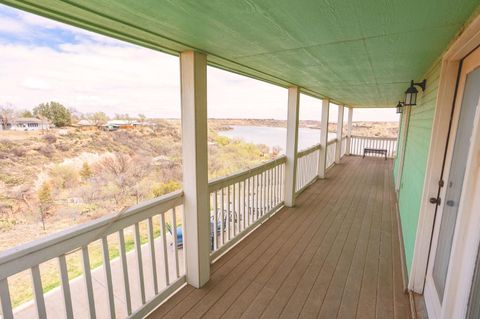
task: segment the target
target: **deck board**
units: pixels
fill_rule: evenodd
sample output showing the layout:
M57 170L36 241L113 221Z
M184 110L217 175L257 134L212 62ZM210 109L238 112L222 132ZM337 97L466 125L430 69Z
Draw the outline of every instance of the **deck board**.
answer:
M300 317L339 318L409 318L409 299L403 290L392 174L392 161L378 158L346 157L328 172L327 179L318 181L309 187L298 197L296 208L283 208L213 264L211 279L201 290L186 286L151 314L150 318L296 318Z

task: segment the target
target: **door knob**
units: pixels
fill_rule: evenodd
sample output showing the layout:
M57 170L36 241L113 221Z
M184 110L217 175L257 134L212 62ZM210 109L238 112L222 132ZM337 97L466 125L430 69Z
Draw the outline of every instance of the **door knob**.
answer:
M453 207L455 204L456 203L452 200L448 200L446 203L448 206Z

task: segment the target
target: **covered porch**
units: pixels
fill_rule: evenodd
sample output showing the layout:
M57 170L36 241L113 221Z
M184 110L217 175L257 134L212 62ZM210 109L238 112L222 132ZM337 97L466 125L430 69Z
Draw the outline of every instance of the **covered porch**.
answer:
M478 1L388 1L342 2L242 1L228 2L176 1L62 1L0 0L5 4L144 47L176 55L180 61L183 189L136 205L128 209L0 253L0 291L2 315L5 319L20 317L11 300L10 278L23 271L31 275L34 298L30 305L39 318L54 317L57 312L68 318L145 318L211 317L278 318L314 317L329 318L409 318L414 315L407 291L407 276L410 281L410 290L423 292L424 276L411 276L422 273L430 247L416 250L422 264L411 266L420 203L428 205L423 184L426 169L435 166L427 163L430 141L444 143L447 137L431 135L439 93L455 87L455 81L446 82L442 69L456 74L458 64L443 64L441 57L450 42L461 35L467 43L452 61L458 62L473 45L473 33L461 33L478 12ZM241 172L214 180L208 179L207 66L216 67L280 86L288 90L286 154ZM364 107L393 108L398 104L403 110L399 140L354 136L351 129L353 109ZM306 150L298 150L300 93L317 98L322 111L320 143ZM61 282L55 293L44 293L41 266L54 260ZM76 293L68 274L66 258L77 251L82 257L82 274L75 281L83 284L82 293ZM422 87L417 104L401 103L405 90L425 78L429 80ZM334 102L339 107L336 140L328 140L329 108ZM93 267L89 258L93 244L101 247L102 263ZM396 191L403 193L404 209L400 232ZM366 148L385 151L372 157L361 158ZM132 237L131 247L126 247L125 235ZM100 285L95 282L99 272L103 279ZM109 257L112 249L118 250L118 256ZM344 119L345 108L350 109L348 119Z
M410 318L410 308L408 295L404 293L395 197L392 173L392 161L381 158L348 156L327 172L326 179L316 181L298 196L295 208L284 207L254 230L251 234L212 264L210 281L201 289L185 286L151 314L148 318L195 318L203 316L207 318L295 318L299 317L344 318Z

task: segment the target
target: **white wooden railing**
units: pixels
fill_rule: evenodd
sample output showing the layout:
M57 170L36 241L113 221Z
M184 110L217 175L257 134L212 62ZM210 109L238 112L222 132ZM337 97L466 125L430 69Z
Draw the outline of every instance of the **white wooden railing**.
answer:
M320 150L320 144L316 144L316 145L301 151L298 153L296 181L296 187L295 189L297 194L299 193L308 186L314 181L315 181L318 175L318 166Z
M211 259L214 260L233 245L244 237L259 224L282 206L284 201L284 175L286 157L283 156L247 170L209 182L210 202L210 212L211 220L210 224L211 234Z
M394 158L396 154L397 148L397 138L375 137L371 137L351 136L350 151L351 155L359 155L363 156L364 148L384 149L387 150L387 157ZM376 154L368 154L368 156L377 156L381 157L384 155Z
M336 138L329 141L328 140L327 147L326 165L326 169L327 169L334 165L335 161L336 146L337 140Z
M55 317L46 305L51 304L63 304L65 318L85 317L77 314L74 305L81 298L87 298L82 304L87 304L89 317L123 317L140 318L145 316L186 281L184 272L183 251L177 237L177 227L169 226L183 223L183 193L179 191L134 206L119 213L106 216L85 224L77 226L32 242L10 249L0 253L0 293L3 318L8 319L16 317L16 309L12 309L10 290L8 278L24 271L30 271L34 295L34 304L38 318ZM44 294L41 271L43 265L55 262L59 270L60 284L56 300L45 300L54 295ZM70 287L80 281L69 280L69 270L68 257L74 254L81 255L83 271L79 279L83 280L85 295ZM94 290L94 281L91 276L102 270L105 280L102 284L103 291ZM94 249L101 252L102 264L96 270L92 269L90 260ZM111 260L109 252L114 246L119 252L119 257ZM109 314L100 313L100 308ZM128 252L133 243L133 250Z

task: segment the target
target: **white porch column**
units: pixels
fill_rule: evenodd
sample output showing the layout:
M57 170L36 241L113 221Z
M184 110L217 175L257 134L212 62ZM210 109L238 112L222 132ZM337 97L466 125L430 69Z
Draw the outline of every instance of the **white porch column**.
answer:
M353 111L354 110L351 106L349 109L348 120L347 132L346 149L346 155L350 155L351 142L352 130Z
M288 90L288 104L287 127L287 137L286 152L287 160L285 168L285 205L292 208L295 204L295 190L296 180L297 162L298 140L299 112L299 87L290 87Z
M336 164L340 163L341 157L342 140L343 130L344 109L344 106L339 105L338 108L337 130L336 132L337 140L336 144L335 161Z
M318 177L322 179L325 178L326 164L327 149L328 135L328 130L329 108L329 103L330 105L329 99L322 99L322 111L320 127L320 149L319 153L318 172Z
M185 232L184 236L187 282L191 285L198 288L202 286L209 280L210 274L210 233L208 178L207 137L207 94L206 55L196 52L188 51L180 54L181 100L182 143L183 161L183 180L184 202L184 226Z

